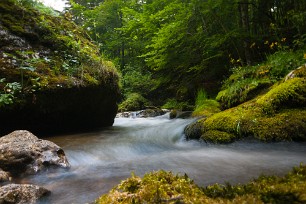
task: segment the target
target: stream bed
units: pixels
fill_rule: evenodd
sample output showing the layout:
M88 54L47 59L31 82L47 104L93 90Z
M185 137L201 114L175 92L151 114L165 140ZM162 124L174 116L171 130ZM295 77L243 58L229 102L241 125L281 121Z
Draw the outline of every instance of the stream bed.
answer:
M179 119L169 120L168 114L160 117L150 118L116 118L114 126L100 131L79 134L55 136L46 139L54 142L63 148L72 167L68 170L52 170L33 176L21 179L20 182L38 184L52 191L51 195L41 203L65 204L69 203L80 204L92 202L102 194L106 193L123 179L130 177L132 172L139 176L151 171L162 169L182 174L186 173L191 178L200 186L218 183L230 182L231 184L244 183L263 174L268 175L283 175L302 162L306 164L306 143L283 142L279 143L263 143L253 140L247 139L227 145L214 145L196 141L185 141L183 133L184 127L192 121L191 119Z

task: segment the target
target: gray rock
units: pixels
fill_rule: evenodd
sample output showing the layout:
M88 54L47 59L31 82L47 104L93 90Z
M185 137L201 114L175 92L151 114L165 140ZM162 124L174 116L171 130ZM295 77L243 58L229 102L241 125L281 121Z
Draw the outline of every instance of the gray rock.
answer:
M26 184L10 184L0 187L0 204L10 203L11 204L32 204L36 203L39 199L50 194L50 191L42 187Z
M137 117L144 118L151 117L155 117L163 115L167 112L161 109L155 108L149 108L151 109L146 109L138 112L137 115Z
M13 174L13 175L30 174L34 174L40 171L50 167L56 167L69 168L70 165L67 159L63 150L57 145L52 142L45 140L40 139L31 133L27 131L23 130L18 130L20 131L15 131L7 135L0 138L0 168Z
M185 127L184 132L185 135L187 140L197 139L195 140L197 140L201 138L203 126L202 128L202 122L196 121L190 124Z

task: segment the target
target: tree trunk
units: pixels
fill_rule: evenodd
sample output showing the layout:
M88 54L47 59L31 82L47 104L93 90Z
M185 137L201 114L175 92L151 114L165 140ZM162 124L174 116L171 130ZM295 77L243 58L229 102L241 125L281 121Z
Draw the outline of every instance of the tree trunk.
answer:
M249 20L249 0L243 0L239 2L240 21L240 25L242 29L244 34L243 41L243 45L245 56L245 58L247 65L251 65L251 58L249 38L250 31Z

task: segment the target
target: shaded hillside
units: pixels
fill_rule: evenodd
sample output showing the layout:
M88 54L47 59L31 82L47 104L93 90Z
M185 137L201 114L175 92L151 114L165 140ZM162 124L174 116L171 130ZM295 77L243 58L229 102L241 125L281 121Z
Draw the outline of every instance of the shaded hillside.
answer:
M19 3L13 0L0 1L0 89L1 93L0 112L0 130L1 134L17 129L26 129L36 132L53 132L72 131L112 125L117 109L117 100L119 95L118 76L113 64L102 59L98 50L84 31L69 20L69 15L64 16L54 15L35 9L31 5Z

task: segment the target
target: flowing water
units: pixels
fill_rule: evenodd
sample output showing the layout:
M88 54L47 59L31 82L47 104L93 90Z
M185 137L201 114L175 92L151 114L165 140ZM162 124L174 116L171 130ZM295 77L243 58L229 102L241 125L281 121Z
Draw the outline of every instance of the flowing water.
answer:
M151 118L116 118L114 126L105 130L83 134L67 135L47 138L63 148L72 167L67 171L59 170L46 172L32 177L25 178L20 182L38 184L52 191L51 195L43 203L65 204L70 203L87 203L93 201L102 194L106 193L123 179L129 177L132 172L140 176L147 172L162 169L182 174L186 173L198 184L202 186L215 183L231 182L233 184L246 182L262 174L273 174L282 175L302 162L306 163L306 143L274 143L266 144L250 140L239 141L229 145L215 145L207 144L196 141L184 141L183 128L193 120L179 119L169 120L167 115L161 117Z

